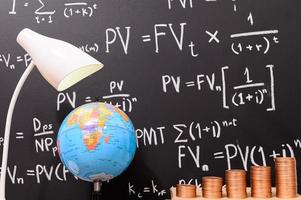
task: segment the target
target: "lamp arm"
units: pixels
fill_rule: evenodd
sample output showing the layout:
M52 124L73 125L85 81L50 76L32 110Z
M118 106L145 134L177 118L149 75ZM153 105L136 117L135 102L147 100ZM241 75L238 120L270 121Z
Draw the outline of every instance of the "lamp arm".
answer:
M7 164L8 156L9 142L10 132L12 117L15 105L21 89L25 81L32 70L34 66L33 60L26 69L18 82L18 83L15 89L10 102L9 107L7 114L6 121L4 137L3 149L2 158L1 172L0 189L0 200L5 200L5 184L6 180Z

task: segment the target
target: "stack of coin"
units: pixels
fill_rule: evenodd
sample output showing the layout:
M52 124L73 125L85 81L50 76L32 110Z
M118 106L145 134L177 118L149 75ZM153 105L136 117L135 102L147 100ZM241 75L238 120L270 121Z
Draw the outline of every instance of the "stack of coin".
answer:
M196 187L195 185L185 184L177 184L176 189L176 195L177 197L188 198L195 198L196 196Z
M202 187L203 197L205 198L209 198L213 199L222 198L222 193L223 179L220 177L211 176L207 176L202 178Z
M251 184L251 196L257 198L270 198L272 197L271 184L271 167L257 166L251 166L251 178L250 176Z
M226 185L226 189L228 198L238 198L240 199L245 198L247 197L246 186L246 171L238 169L234 170L226 170L225 177Z
M279 198L293 198L297 196L297 177L296 166L296 162L295 158L291 157L279 157L275 159L275 170L276 190L276 196Z

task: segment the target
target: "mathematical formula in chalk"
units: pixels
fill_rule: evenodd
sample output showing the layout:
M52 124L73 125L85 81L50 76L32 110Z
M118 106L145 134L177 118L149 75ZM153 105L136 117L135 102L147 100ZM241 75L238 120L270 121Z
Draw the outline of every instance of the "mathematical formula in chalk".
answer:
M55 8L49 8L45 0L36 0L36 2L29 1L24 3L25 2L21 2L18 0L12 0L12 4L11 9L9 12L10 15L18 15L16 14L20 11L17 11L16 7L21 7L24 11L25 9L29 10L33 7L35 10L33 14L33 16L37 24L46 23L53 23L53 22L58 14L59 14ZM79 17L92 17L96 11L98 7L97 3L81 1L77 1L70 3L66 3L62 2L62 4L57 6L63 7L63 16L67 19ZM39 7L36 7L36 3L38 3Z
M227 66L222 67L220 73L203 74L199 74L194 77L190 80L184 80L180 76L166 75L162 75L162 89L163 93L167 94L172 91L173 92L180 93L184 90L193 90L196 92L201 93L212 92L217 94L221 101L221 104L224 109L229 109L232 107L239 107L251 103L259 105L266 105L266 111L275 111L276 107L275 103L274 74L274 70L273 72L274 65L268 65L264 68L262 68L263 72L266 73L269 80L268 82L262 81L257 82L253 80L257 77L252 77L251 68L246 67L244 71L242 71L241 76L241 82L234 85L231 79L231 68Z

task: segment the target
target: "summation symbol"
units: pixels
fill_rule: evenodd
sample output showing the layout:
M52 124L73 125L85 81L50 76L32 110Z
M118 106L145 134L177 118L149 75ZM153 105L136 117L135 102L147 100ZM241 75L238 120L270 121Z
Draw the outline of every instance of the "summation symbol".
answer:
M46 22L51 23L53 22L52 19L52 15L56 12L55 10L49 11L41 11L45 6L45 4L41 1L43 0L38 0L41 5L41 7L39 7L36 11L35 9L36 18L36 22L39 23L43 22L44 21L48 18L48 21Z

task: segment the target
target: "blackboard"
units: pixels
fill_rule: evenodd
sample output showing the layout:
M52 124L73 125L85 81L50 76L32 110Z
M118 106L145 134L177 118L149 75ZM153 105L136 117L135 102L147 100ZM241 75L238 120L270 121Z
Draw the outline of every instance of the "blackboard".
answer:
M14 113L12 127L8 166L7 191L7 199L48 200L71 200L89 199L92 188L91 184L76 179L63 168L55 151L56 134L64 117L76 107L91 101L104 101L114 104L118 103L131 119L136 129L137 143L138 148L132 164L122 175L104 184L102 190L104 199L170 199L169 188L179 182L184 183L200 184L202 176L211 175L224 176L224 171L229 168L248 168L253 164L273 166L273 156L296 156L299 169L301 163L300 156L301 140L300 105L301 45L300 32L301 2L297 0L164 0L157 1L145 0L85 0L79 1L63 0L1 0L0 5L0 85L1 89L0 102L0 128L4 131L6 113L14 87L31 59L15 40L18 33L26 27L45 35L70 42L104 63L105 67L94 75L66 91L59 93L48 84L36 69L32 71L21 92ZM54 133L43 137L35 136L34 121ZM48 144L42 149L37 146L37 142Z

